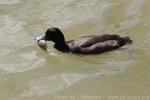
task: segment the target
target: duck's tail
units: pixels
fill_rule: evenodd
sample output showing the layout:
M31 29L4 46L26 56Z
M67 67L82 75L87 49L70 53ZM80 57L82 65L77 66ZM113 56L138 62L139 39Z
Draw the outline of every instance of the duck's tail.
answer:
M121 46L128 44L132 44L134 42L129 38L131 37L120 37L119 42Z

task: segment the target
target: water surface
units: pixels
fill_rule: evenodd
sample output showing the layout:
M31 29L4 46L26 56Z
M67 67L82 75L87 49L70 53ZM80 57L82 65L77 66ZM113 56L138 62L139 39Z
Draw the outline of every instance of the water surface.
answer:
M107 100L109 96L150 96L150 76L149 72L150 56L150 14L149 12L150 0L27 0L0 0L0 96L2 100L51 100L49 99L58 100L83 100L84 95L86 100L93 96L93 100L95 95L95 100ZM49 56L39 48L34 40L35 37L44 33L47 28L55 26L59 27L64 33L66 40L73 39L76 37L92 34L101 34L105 33L114 34L118 34L124 36L130 36L134 41L133 45L125 46L126 50L118 50L100 55L91 56L73 55L65 54L57 51L52 47L53 43L49 43L49 50L56 55L54 56Z

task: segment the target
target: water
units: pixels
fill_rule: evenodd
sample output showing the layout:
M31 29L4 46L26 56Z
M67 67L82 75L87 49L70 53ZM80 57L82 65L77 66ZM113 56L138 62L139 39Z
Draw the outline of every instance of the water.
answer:
M120 100L119 96L125 96L126 100L133 98L128 96L134 96L138 100L137 96L150 96L150 76L149 72L150 56L150 14L149 12L150 0L27 0L0 0L0 94L1 100L51 100L49 99L57 100L115 100L111 96L117 96L116 100ZM92 34L104 34L102 33L118 34L124 36L130 36L134 42L132 45L126 46L124 50L118 50L100 55L88 56L65 54L57 51L52 47L53 43L49 43L49 50L56 55L54 56L49 56L39 48L34 40L35 37L44 33L47 27L57 26L65 33L66 40L73 39L76 37ZM149 100L148 98L144 100Z

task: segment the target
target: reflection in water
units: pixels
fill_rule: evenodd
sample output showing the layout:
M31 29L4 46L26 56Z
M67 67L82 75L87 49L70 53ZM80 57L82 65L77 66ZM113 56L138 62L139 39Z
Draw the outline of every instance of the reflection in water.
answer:
M30 82L29 82L28 86L29 84L29 90L24 92L22 95L23 96L27 96L27 97L29 96L30 97L34 95L39 96L39 97L44 95L53 93L64 89L74 84L82 79L86 78L89 75L80 74L82 75L78 74L68 73L64 73L62 74L54 75L47 77L46 77L39 79L33 80Z
M35 51L25 52L21 51L23 48L31 45L31 41L29 41L34 39L29 36L30 35L24 34L22 33L24 33L22 27L23 29L24 22L15 20L14 19L13 17L6 15L0 17L0 26L1 28L0 33L1 31L0 37L2 37L0 41L1 45L0 43L1 50L0 48L0 60L1 58L0 69L6 70L4 71L13 73L17 72L21 72L25 71L34 67L36 67L45 61L46 60L42 58L40 59L36 56L36 52Z
M136 13L140 14L139 9L140 11L141 6L143 5L145 0L134 0L130 3L132 4L129 4L128 9L126 13L126 15L130 16L133 15L138 14Z
M0 0L0 5L4 5L7 4L5 5L11 4L15 4L19 3L19 0Z
M3 42L1 41L0 47L1 47L0 51L0 55L1 63L3 62L12 56L15 55L15 50L13 50L13 46L9 43Z
M117 1L109 0L38 0L0 0L0 81L0 96L2 100L42 100L40 99L50 100L54 94L59 95L92 95L104 96L119 95L149 95L149 87L150 77L149 72L150 52L150 30L149 26L150 22L149 20L150 16L149 11L150 0L115 0ZM66 40L70 40L80 36L91 34L97 34L110 33L128 36L132 38L134 42L131 46L126 46L124 50L118 50L100 55L89 56L65 54L57 51L52 47L53 43L49 42L49 50L57 56L50 56L43 52L37 45L34 38L42 33L44 33L47 28L52 26L56 26L62 29L66 36ZM56 97L52 100L58 99Z

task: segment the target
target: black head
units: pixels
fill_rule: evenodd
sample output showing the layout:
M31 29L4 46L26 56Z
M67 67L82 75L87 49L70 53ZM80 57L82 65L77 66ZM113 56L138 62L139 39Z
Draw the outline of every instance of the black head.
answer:
M50 28L46 31L45 36L45 40L48 41L55 41L53 42L58 41L62 41L63 40L64 42L64 37L62 31L61 33L60 29L53 27L54 28Z
M39 37L37 37L39 40L52 41L56 43L66 42L65 41L64 36L60 29L59 29L55 27L51 28L47 29L47 30L44 35L43 35Z

